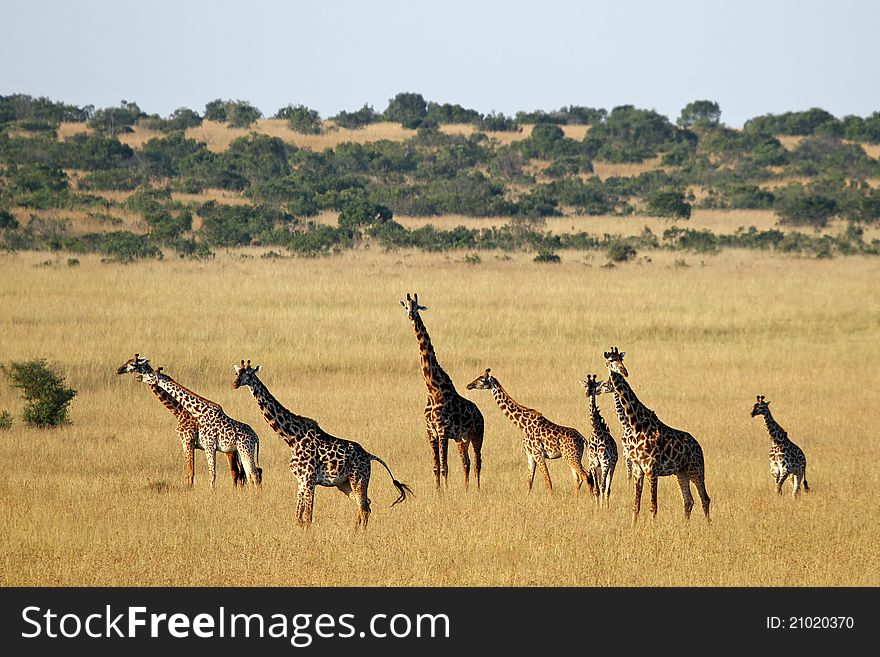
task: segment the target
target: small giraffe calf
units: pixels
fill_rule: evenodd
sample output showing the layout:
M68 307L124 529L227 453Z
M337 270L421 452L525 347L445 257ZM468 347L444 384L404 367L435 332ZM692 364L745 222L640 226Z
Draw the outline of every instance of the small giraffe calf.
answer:
M524 406L513 400L495 377L491 375L491 369L487 368L484 373L466 386L468 390L490 390L494 399L502 411L523 433L522 446L527 458L528 467L527 484L527 492L531 494L536 468L540 469L548 491L553 495L553 488L546 461L560 458L570 467L575 483L575 493L579 492L584 480L592 493L599 484L594 479L593 473L583 468L582 459L586 441L580 432L573 428L559 425L551 421L538 411Z
M751 412L751 417L763 415L772 444L769 456L771 473L774 477L777 487L777 493L781 496L783 483L787 477L791 474L793 483L792 495L796 497L799 493L802 482L805 492L810 492L806 476L806 458L801 448L789 439L785 430L772 417L769 407L770 401L765 401L764 395L757 395L755 403Z
M597 381L597 375L587 375L586 381L580 381L590 401L591 434L587 440L587 450L589 458L589 466L596 482L595 492L599 501L609 502L614 471L618 460L618 451L614 439L597 406L596 399L599 388L603 385L603 381Z
M183 406L156 384L149 387L159 400L178 420L177 433L185 455L185 476L187 485L192 488L194 479L194 450L205 450L199 439L199 423ZM140 375L153 371L148 359L135 353L134 358L128 360L117 369L117 375L136 373ZM246 483L246 475L237 452L226 454L234 487L240 487Z
M216 473L216 455L218 451L225 453L237 452L240 458L249 483L258 487L262 482L262 468L258 467L259 438L251 426L227 416L220 405L196 394L162 372L163 367L158 369L140 374L140 380L147 385L158 386L181 405L198 423L200 442L204 449L208 466L210 488L214 489Z

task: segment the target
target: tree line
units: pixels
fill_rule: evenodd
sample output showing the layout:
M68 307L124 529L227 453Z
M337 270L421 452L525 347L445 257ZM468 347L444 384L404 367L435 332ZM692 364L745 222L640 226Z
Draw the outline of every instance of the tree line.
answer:
M722 124L720 107L713 101L695 101L684 107L675 122L654 111L626 105L607 110L573 106L553 111L518 112L513 118L427 101L418 93L400 93L380 113L367 106L323 120L317 112L301 105L288 105L274 114L299 132L318 133L335 125L355 129L379 121L394 121L417 132L402 141L349 142L319 151L295 147L278 138L251 131L217 154L185 132L207 120L248 128L263 114L248 102L214 99L200 113L182 107L166 118L145 114L136 103L124 100L114 108L79 107L24 95L0 96L0 244L6 248L44 248L152 257L169 248L187 257L208 256L212 249L258 244L278 245L300 253L323 253L372 239L390 248L611 248L604 238L553 236L540 230L540 220L572 211L579 215L651 215L686 221L694 207L774 210L781 225L824 227L835 217L852 224L836 243L809 235L799 240L771 235L733 239L692 235L690 230L656 238L657 245L677 248L770 247L822 254L878 251L878 244L863 241L863 227L880 220L880 192L871 183L880 177L880 162L867 154L861 144L880 144L880 113L839 119L821 109L755 117L737 131ZM506 229L406 229L392 219L394 214L416 216L457 215L512 218ZM78 209L107 224L106 231L72 237L63 221L45 219L40 210ZM250 205L184 204L172 200L172 192L198 193L210 188L242 193ZM657 160L660 164L634 176L593 176L594 162L638 163ZM121 209L141 215L148 231L141 235L114 229L114 211ZM160 133L136 149L118 138L137 124ZM519 129L532 125L529 136L505 144L486 133ZM62 122L85 122L91 129L59 141L56 132ZM311 218L322 211L338 212L338 226L317 225ZM452 123L474 125L471 135L447 134L439 126ZM564 125L590 125L583 139L566 137ZM104 191L134 192L123 202L107 200ZM799 136L797 146L785 149L779 137ZM23 212L32 213L25 225L15 217ZM199 230L192 230L194 215L202 219Z

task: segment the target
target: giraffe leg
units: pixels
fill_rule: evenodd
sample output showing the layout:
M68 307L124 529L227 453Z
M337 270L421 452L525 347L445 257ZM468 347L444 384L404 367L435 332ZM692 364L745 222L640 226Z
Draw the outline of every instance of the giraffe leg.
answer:
M802 475L802 480L803 484L804 492L810 492L810 487L809 489L808 483L806 479L806 473L805 466Z
M249 484L253 486L261 486L261 469L257 467L255 455L254 443L247 443L242 445L240 450L234 453L241 458L242 466Z
M303 527L305 524L304 519L306 492L307 484L301 481L298 487L296 508L295 515L295 521L298 527Z
M195 449L191 442L183 442L183 445L185 453L185 476L188 487L192 488L194 484L194 455Z
M657 499L658 477L653 472L647 473L650 496L650 510L653 518L656 518L658 506L657 503Z
M684 505L684 511L686 519L690 518L691 511L694 505L694 500L690 488L690 479L688 475L684 473L677 473L676 475L680 487Z
M604 474L603 489L606 507L610 505L610 497L614 472L616 467L616 463L610 463Z
M710 507L710 498L707 492L705 484L705 477L703 471L693 476L691 480L694 484L701 501L702 508L707 521L710 522L710 515L709 511Z
M792 474L792 497L797 498L800 492L801 478L799 474Z
M631 459L627 457L625 460L626 477L628 482L632 480L633 474L633 467Z
M440 474L443 480L444 488L448 489L448 448L449 440L444 437L441 437L439 446L440 456Z
M777 491L778 495L782 495L782 487L784 482L787 478L789 476L789 472L786 471L779 476L777 480Z
M213 490L214 488L216 476L216 445L213 444L209 446L205 445L205 451L207 463L210 488Z
M578 494L583 482L581 477L576 470L572 469L571 471L573 476L575 487L575 493Z
M552 482L549 473L549 471L545 460L543 456L536 458L537 465L540 470L546 486L551 496L553 495L553 491Z
M482 430L482 426L478 435L473 436L470 442L472 446L474 454L474 471L478 491L480 488L480 481L482 465L482 459L481 452L483 439Z
M236 452L230 452L225 454L228 462L228 466L232 477L234 487L243 486L245 477L243 469Z
M433 472L435 480L435 486L438 491L440 490L440 456L439 439L429 431L429 440L432 451L433 465Z
M311 526L313 519L313 508L316 483L313 480L308 482L305 490L303 506L303 522L306 527Z
M537 463L533 455L529 454L527 457L528 465L527 486L527 490L528 494L531 494L535 472Z
M354 499L358 506L358 526L366 530L370 513L370 502L368 495L369 476L355 475L352 482L352 487Z
M595 484L593 470L588 471L584 469L581 460L582 454L582 450L578 453L576 450L575 453L563 454L563 458L568 464L575 476L578 483L576 487L576 493L580 488L581 482L586 482L591 494L595 494ZM541 456L538 462L541 466L545 481L552 493L552 486L550 483L549 472L547 469L546 462Z
M639 469L634 472L635 477L634 486L633 517L633 523L634 525L640 511L641 500L644 477L644 472Z
M457 440L456 442L460 455L464 472L465 488L466 490L469 484L470 470L471 465L468 450L469 441L466 439Z

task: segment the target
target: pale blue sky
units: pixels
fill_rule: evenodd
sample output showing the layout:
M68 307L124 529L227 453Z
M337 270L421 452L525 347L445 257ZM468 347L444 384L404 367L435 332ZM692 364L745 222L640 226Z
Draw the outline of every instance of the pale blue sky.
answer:
M398 91L419 92L428 100L460 104L483 113L556 108L567 105L612 108L623 103L657 111L674 120L688 102L702 98L720 103L723 123L736 127L756 115L821 107L840 117L849 114L866 116L880 109L880 2L869 0L739 0L728 2L716 0L491 1L317 0L302 2L267 0L154 0L135 2L128 0L0 0L0 94L23 93L78 105L117 106L122 99L137 102L143 111L166 116L181 106L203 112L206 103L217 98L247 100L268 116L290 103L307 105L325 117L369 103L379 112Z

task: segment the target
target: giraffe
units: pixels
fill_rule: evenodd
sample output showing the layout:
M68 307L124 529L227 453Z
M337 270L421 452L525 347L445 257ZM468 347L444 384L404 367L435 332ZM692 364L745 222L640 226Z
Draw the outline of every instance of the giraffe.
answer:
M419 305L418 294L408 294L405 301L400 302L413 326L419 346L422 371L427 389L427 401L424 413L427 430L427 437L432 450L435 485L439 491L441 478L448 489L448 467L447 463L448 441L454 440L460 452L466 489L468 487L470 472L469 444L473 447L476 482L479 490L482 464L481 452L484 434L484 421L483 416L476 404L458 394L449 376L438 363L429 335L420 316L420 311L427 310L427 306Z
M548 490L552 496L553 490L552 483L546 463L548 459L562 458L570 467L575 481L575 492L579 491L583 481L587 482L592 493L595 485L592 473L585 471L582 465L582 458L586 443L584 437L574 428L561 426L550 421L539 412L521 405L512 399L495 377L490 374L491 369L487 368L485 372L466 386L468 390L481 389L490 390L496 402L504 413L523 433L522 445L527 457L528 468L527 483L527 491L531 493L536 467L540 470Z
M587 375L586 381L580 381L590 401L591 434L587 446L590 462L590 467L597 485L595 491L599 499L607 504L610 497L612 481L618 458L617 446L597 406L596 399L597 391L603 382L597 380L597 375Z
M216 451L226 453L237 452L250 485L260 486L262 479L262 470L257 464L259 449L259 437L249 425L229 417L218 404L200 396L176 382L159 368L140 374L141 381L149 385L156 385L182 406L198 423L200 442L205 452L208 466L210 487L213 491L216 474Z
M204 449L199 440L198 422L183 406L157 385L149 385L152 391L159 400L177 419L177 433L185 454L185 476L188 487L192 487L194 479L194 451ZM130 359L117 369L117 375L135 372L141 374L152 371L148 358L141 358L139 354L135 354L134 358ZM237 452L226 454L234 486L244 486L246 477Z
M358 526L366 529L370 512L368 492L372 461L377 461L387 470L400 496L391 506L405 500L407 493L413 494L409 487L395 479L389 467L381 458L366 451L359 443L333 436L322 430L316 421L293 413L282 405L269 391L257 376L262 366L251 367L251 361L243 361L235 367L236 376L231 387L237 389L243 386L249 388L267 422L291 449L292 456L288 467L299 484L295 520L298 525L308 527L312 521L315 486L336 487L358 505Z
M692 435L684 431L672 428L660 421L654 412L639 400L626 380L628 373L623 364L623 354L615 346L604 354L613 388L620 401L633 433L633 443L630 454L636 468L635 493L633 508L633 523L639 514L643 481L646 476L649 484L652 517L657 517L657 481L660 476L676 475L683 497L685 517L689 518L694 503L689 484L694 484L701 499L703 511L708 522L710 499L705 487L705 472L702 448Z
M798 497L802 482L805 493L810 491L806 477L806 458L801 448L789 439L786 431L773 418L769 408L770 401L765 401L764 395L757 395L755 403L751 412L751 417L763 415L772 444L769 456L771 473L775 480L777 487L777 493L781 496L783 483L788 476L792 475L792 496Z
M597 386L596 395L611 393L613 398L616 412L623 431L621 439L621 447L623 452L626 474L628 482L632 480L634 467L636 467L632 461L631 450L635 443L632 428L628 421L619 397L615 392L610 378ZM622 361L625 352L619 354Z

